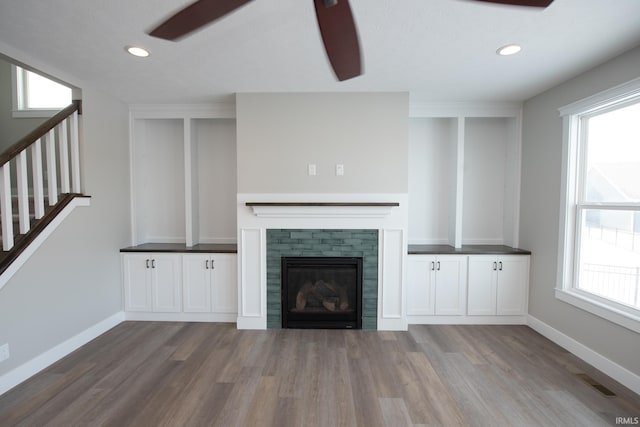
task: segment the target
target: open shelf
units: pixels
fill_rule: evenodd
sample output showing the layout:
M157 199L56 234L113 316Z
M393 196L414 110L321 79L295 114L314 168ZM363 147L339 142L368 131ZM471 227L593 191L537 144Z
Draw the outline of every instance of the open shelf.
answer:
M235 243L236 239L236 139L235 118L198 117L185 116L173 118L164 113L157 116L152 113L143 113L132 121L132 210L133 245L149 243L171 243L184 244L188 247L200 244Z

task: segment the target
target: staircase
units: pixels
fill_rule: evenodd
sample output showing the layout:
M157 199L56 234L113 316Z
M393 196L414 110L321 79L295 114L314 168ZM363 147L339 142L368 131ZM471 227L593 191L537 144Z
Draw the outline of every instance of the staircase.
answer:
M88 204L88 198L81 192L78 122L78 116L81 112L81 101L77 100L71 104L0 155L0 233L2 245L0 253L0 275L4 276L7 271L27 250L59 215L71 204L79 205ZM0 288L9 279L4 277L0 282Z

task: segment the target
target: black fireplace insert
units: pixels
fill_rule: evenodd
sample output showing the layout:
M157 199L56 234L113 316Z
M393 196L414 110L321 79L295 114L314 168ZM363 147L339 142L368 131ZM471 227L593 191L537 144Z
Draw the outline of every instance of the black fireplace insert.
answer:
M362 295L363 261L361 257L282 257L281 273L282 281L282 328L306 328L327 329L347 328L362 329Z

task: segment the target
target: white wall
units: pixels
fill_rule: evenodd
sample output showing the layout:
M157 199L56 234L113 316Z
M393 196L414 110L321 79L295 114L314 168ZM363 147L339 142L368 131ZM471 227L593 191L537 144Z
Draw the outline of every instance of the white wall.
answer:
M91 207L78 207L0 291L0 344L9 343L11 358L0 363L0 376L27 362L107 318L122 310L120 276L119 249L128 243L129 221L128 114L126 105L80 82L73 82L83 89L82 143L81 154L83 159L84 187L85 193L92 196ZM32 64L55 75L56 71L48 70L42 64ZM26 63L31 62L27 59L20 59Z
M273 94L262 93L258 94L238 94L236 99L238 187L238 193L406 193L408 189L407 157L408 153L408 117L409 99L407 93L305 93ZM308 176L307 168L308 163L317 164L317 176ZM337 163L344 164L345 172L343 177L335 176L335 167Z
M532 251L529 311L531 315L564 334L631 371L640 375L640 339L638 334L555 299L554 290L556 283L560 197L560 183L562 148L562 122L557 108L638 77L640 73L640 46L628 52L527 101L524 105L520 237L521 246Z

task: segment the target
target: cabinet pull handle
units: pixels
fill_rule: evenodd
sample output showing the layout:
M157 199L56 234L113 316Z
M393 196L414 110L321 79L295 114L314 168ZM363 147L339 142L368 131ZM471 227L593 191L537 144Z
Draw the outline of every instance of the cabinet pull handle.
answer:
M146 267L148 270L149 266L149 259L146 259Z
M435 271L435 263L433 260L431 263L431 270L434 271Z
M497 269L497 262L493 262L493 270L496 271Z
M209 269L209 260L206 260L205 263L205 269Z
M440 261L438 261L437 264L437 270L440 271Z
M215 263L214 265L215 260L211 260L211 268L212 270L215 269Z
M151 264L151 268L154 269L155 269L155 259L152 259Z
M501 260L499 263L499 270L501 271L503 270L503 266Z

